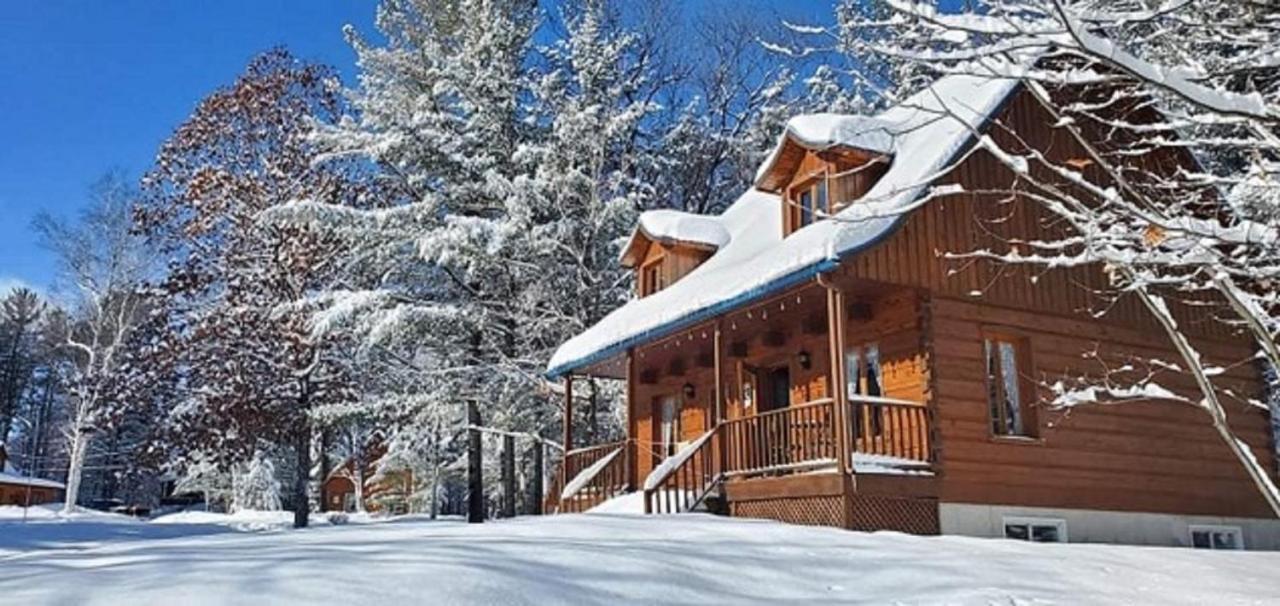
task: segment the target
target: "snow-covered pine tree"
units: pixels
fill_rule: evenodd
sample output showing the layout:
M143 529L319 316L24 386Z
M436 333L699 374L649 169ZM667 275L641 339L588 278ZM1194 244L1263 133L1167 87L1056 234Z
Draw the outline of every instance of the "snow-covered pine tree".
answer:
M37 356L35 338L38 325L44 310L44 304L34 292L25 288L18 288L5 295L0 301L0 443L5 443L32 378Z
M280 483L276 475L275 465L265 451L257 450L242 472L234 477L233 499L231 505L232 513L239 511L277 511L281 509Z

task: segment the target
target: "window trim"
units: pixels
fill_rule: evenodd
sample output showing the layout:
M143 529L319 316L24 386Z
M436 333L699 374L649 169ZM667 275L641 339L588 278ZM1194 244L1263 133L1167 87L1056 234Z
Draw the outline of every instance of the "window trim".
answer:
M659 254L652 259L641 264L638 273L638 280L640 297L646 297L662 290L665 286L663 279L663 269L662 265L665 259L665 255ZM651 269L653 272L653 282L649 283L648 276Z
M1065 518L1057 518L1026 516L1001 516L1001 536L1007 540L1024 540L1009 537L1007 533L1007 526L1012 525L1016 526L1021 525L1026 526L1028 531L1026 542L1048 542L1046 541L1036 541L1032 538L1033 534L1033 526L1053 526L1057 529L1058 537L1057 543L1069 543L1068 526Z
M981 361L983 369L984 382L988 396L987 407L989 436L995 441L1018 443L1042 443L1039 418L1034 403L1038 398L1038 387L1027 369L1035 369L1030 340L1026 335L1017 332L987 327L982 328L980 345L982 349ZM1018 395L1017 411L1021 421L1021 431L1017 433L1001 433L996 431L997 419L992 416L994 403L990 400L992 386L988 383L993 376L987 372L988 357L987 346L988 342L996 344L1003 342L1013 345ZM999 394L1004 394L1004 381L1000 380L995 383Z
M784 199L784 237L818 221L820 213L828 216L831 212L831 195L829 179L829 165L813 171L798 179L786 188ZM812 202L810 211L811 221L807 224L802 223L805 209L799 205L799 197L804 193L810 193L810 198ZM819 207L818 200L818 185L823 183L826 194L825 207Z
M1205 548L1201 548L1195 547L1194 536L1195 532L1215 532L1230 533L1235 535L1236 543L1235 551L1245 550L1245 545L1243 529L1241 526L1233 525L1207 524L1190 524L1187 532L1188 540L1188 544L1192 549L1226 550L1212 546L1212 541L1209 547Z

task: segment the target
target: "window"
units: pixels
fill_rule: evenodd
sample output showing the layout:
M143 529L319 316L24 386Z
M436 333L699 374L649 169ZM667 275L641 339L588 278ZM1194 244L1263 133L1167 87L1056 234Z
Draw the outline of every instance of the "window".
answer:
M662 259L658 258L642 266L640 271L639 286L640 296L646 296L654 293L665 287L665 283L663 277L661 269Z
M1009 338L992 336L984 339L984 355L986 370L986 378L992 433L997 436L1032 436L1036 425L1028 410L1025 399L1033 392L1023 386L1023 375L1021 370L1029 366L1025 361L1026 345Z
M680 432L679 427L679 410L678 401L675 396L666 396L660 399L661 419L660 434L661 448L660 453L662 457L672 456L677 451Z
M851 347L846 350L846 394L850 401L857 403L857 396L883 397L881 361L877 343L873 343L860 346ZM882 406L875 404L868 404L854 409L868 411L857 418L855 423L865 423L871 435L881 435L883 431L883 413Z
M1199 549L1230 550L1240 550L1244 548L1241 527L1232 526L1191 525L1190 534L1192 547Z
M1067 529L1065 519L1036 518L1004 517L1003 521L1005 538L1035 542L1050 542L1063 543L1067 542Z
M812 189L805 189L800 194L797 200L797 206L799 207L800 219L797 227L803 227L812 223L813 219L813 211L814 195Z
M785 229L787 234L811 224L819 219L830 210L828 198L828 186L826 176L820 174L817 178L813 179L791 189L788 198Z

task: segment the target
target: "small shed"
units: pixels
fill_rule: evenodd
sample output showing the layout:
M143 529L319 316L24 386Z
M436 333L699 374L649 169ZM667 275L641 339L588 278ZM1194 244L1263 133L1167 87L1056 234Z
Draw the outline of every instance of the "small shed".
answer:
M62 483L37 477L30 477L10 463L4 445L0 442L0 506L7 505L38 505L57 501L65 487Z

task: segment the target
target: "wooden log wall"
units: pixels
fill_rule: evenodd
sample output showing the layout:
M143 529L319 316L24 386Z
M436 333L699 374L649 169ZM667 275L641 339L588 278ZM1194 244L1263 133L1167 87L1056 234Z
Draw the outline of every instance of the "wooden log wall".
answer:
M1048 381L1085 372L1098 375L1103 367L1085 357L1095 349L1114 365L1127 360L1129 355L1177 361L1175 353L1139 301L1131 297L1110 301L1096 295L1109 284L1100 266L1043 272L982 262L966 263L944 260L940 253L984 249L1007 250L1010 238L1043 237L1057 228L1046 212L1026 200L973 194L937 199L911 215L899 231L884 243L849 260L842 269L848 277L915 287L930 293L926 347L931 365L926 376L941 446L941 495L942 501L1215 515L1268 516L1268 511L1238 463L1216 436L1202 410L1165 403L1143 403L1077 408L1068 414L1039 409L1037 440L1010 440L991 437L982 345L983 331L995 329L1022 337L1029 346L1033 380ZM1210 317L1211 309L1174 305L1179 321L1212 363L1228 368L1225 379L1239 394L1258 395L1261 389L1259 370L1249 361L1251 342ZM1026 94L1016 97L999 119L1040 149L1050 149L1059 160L1084 154L1067 136L1048 127L1047 114ZM988 155L979 151L947 177L971 190L1010 189L1016 178ZM1238 402L1231 410L1233 424L1268 469L1275 469L1265 412ZM1164 373L1160 381L1189 396L1198 394L1189 379ZM1013 143L999 127L992 134L1002 144ZM1105 306L1109 311L1099 318L1089 314Z

